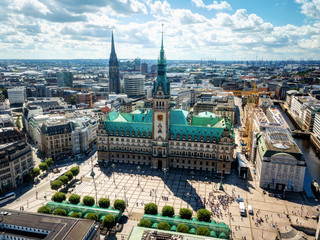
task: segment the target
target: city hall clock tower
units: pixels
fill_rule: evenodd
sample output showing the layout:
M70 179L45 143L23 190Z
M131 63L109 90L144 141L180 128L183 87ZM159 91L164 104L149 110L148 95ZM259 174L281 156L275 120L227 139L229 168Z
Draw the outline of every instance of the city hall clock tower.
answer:
M158 60L157 68L157 78L154 83L153 92L153 135L152 164L153 168L163 169L167 169L169 167L167 158L168 154L168 141L169 135L170 113L170 87L166 77L166 62L164 50L163 45L163 34L162 32L161 45L160 56Z

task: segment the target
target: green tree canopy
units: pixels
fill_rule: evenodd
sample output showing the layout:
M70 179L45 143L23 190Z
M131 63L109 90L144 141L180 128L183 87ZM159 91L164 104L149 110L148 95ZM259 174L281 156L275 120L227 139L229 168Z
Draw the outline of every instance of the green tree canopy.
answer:
M68 178L70 182L73 178L73 173L71 171L67 171L64 175L64 176L68 177Z
M178 224L177 228L177 232L188 233L189 233L189 229L190 230L188 226L184 224Z
M64 209L58 208L54 210L52 214L55 215L66 216L67 214L67 213Z
M40 163L39 166L40 170L44 172L45 171L47 171L48 167L48 165L44 162Z
M39 176L40 174L40 169L38 168L33 168L32 172L35 177Z
M198 220L201 221L210 222L211 215L209 211L205 209L200 209L199 211L198 209L197 216Z
M54 180L56 181L52 181L51 184L51 189L54 190L58 190L63 184L64 183L59 180Z
M89 196L85 196L82 201L85 206L93 206L95 203L95 201L93 197Z
M103 218L102 225L102 226L108 229L109 230L111 230L115 225L115 217L112 215L107 215Z
M16 120L15 125L19 130L22 128L20 120L20 116L18 116Z
M210 231L207 227L199 226L196 231L196 235L208 236L210 235Z
M66 194L61 192L57 192L52 196L51 200L55 202L64 202L62 201L66 200Z
M70 101L71 105L76 105L76 94L75 94L71 96Z
M73 176L77 176L79 173L79 167L75 166L76 167L72 167L70 170L73 174Z
M86 215L86 219L88 219L98 221L99 216L95 213L89 213Z
M114 208L120 210L122 212L124 212L125 208L126 210L126 205L124 200L116 199L114 202Z
M149 203L145 205L144 209L144 213L147 214L156 215L158 212L158 208L156 204L152 203Z
M181 219L185 219L190 220L192 216L192 211L189 209L185 208L181 208L179 212L179 215Z
M150 228L152 227L152 222L148 219L141 219L138 225L139 227L143 227Z
M110 206L110 202L109 198L100 198L98 202L99 207L104 208L108 208Z
M45 161L45 162L49 168L50 167L52 166L54 162L52 158L47 158Z
M80 218L81 216L79 212L73 212L68 216L71 217L76 218Z
M170 229L170 224L166 222L160 222L159 224L158 222L157 229L169 231Z
M51 214L51 209L49 207L45 206L40 206L42 207L39 207L37 211L38 213Z
M64 184L62 185L66 185L69 181L69 180L67 176L63 175L64 176L61 176L57 179L59 180Z
M164 206L162 209L162 215L164 216L173 217L175 213L175 211L173 207L171 206Z
M69 202L73 204L78 204L80 201L80 196L76 194L71 194L68 199Z

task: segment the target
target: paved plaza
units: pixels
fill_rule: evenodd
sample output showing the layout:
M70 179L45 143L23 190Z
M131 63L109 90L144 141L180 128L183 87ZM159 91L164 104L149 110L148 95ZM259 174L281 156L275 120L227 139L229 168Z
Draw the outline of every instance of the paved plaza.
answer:
M118 239L125 239L130 233L132 226L136 225L143 215L143 208L146 203L155 202L158 206L160 212L164 205L173 205L177 215L180 208L188 208L193 210L195 216L198 209L205 207L211 211L212 201L217 208L218 196L232 196L244 198L245 206L252 205L255 215L240 216L238 203L234 201L226 204L225 210L219 205L219 214L214 214L212 218L218 222L222 221L231 227L233 239L268 239L275 239L277 235L276 227L283 231L289 231L291 227L287 215L298 224L306 224L313 227L316 222L310 219L306 221L305 216L311 217L316 211L316 207L307 206L307 201L301 194L295 194L291 201L273 198L263 194L262 190L256 184L254 180L250 181L239 179L236 173L225 177L224 184L224 191L219 191L219 177L195 170L171 169L166 172L154 169L149 166L140 165L140 170L137 169L137 165L131 164L117 163L112 167L111 163L104 167L94 167L95 176L94 181L90 175L92 167L90 159L80 165L80 173L77 178L83 181L75 186L72 192L82 196L89 195L97 198L106 197L110 198L112 204L115 199L126 199L128 207L124 214L129 218L121 232L117 234ZM45 204L56 191L50 190L50 178L55 176L51 173L37 187L33 187L12 203L8 204L7 207L17 209L23 206L26 211L37 211L38 207ZM38 191L38 200L35 196ZM263 222L257 223L261 218Z

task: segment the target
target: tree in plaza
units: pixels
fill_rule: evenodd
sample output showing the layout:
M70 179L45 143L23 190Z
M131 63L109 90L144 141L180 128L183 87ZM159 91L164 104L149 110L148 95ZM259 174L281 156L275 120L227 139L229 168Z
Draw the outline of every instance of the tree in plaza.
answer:
M64 175L64 176L68 177L68 178L70 182L73 178L73 173L71 171L67 171Z
M189 233L189 229L190 230L188 226L184 224L178 224L177 228L177 232L188 233Z
M30 173L28 172L29 173L25 173L23 176L23 182L30 182L32 179L32 177Z
M155 215L158 213L158 208L156 204L152 203L149 203L145 205L144 210L144 214L148 214Z
M198 209L197 216L198 220L201 221L210 222L211 215L209 211L205 209L200 209L199 211Z
M49 168L50 167L52 166L54 162L52 158L47 158L45 161L45 162Z
M40 163L39 166L40 170L44 172L48 170L48 165L44 162Z
M79 174L79 167L77 166L73 167L69 170L73 173L74 178L75 177Z
M80 218L81 216L79 212L73 212L68 216L71 217L76 218Z
M66 194L61 192L57 192L52 196L51 200L55 202L64 202L62 201L66 200Z
M67 213L64 209L58 208L54 210L52 214L55 215L66 216L67 214Z
M152 222L148 219L141 219L138 225L139 227L143 227L150 228L152 227Z
M5 99L8 99L8 92L7 88L2 88L4 89L1 89L3 96L4 94Z
M124 200L117 199L114 201L114 205L113 205L115 209L120 210L121 212L125 212L124 211L126 208L126 204Z
M190 220L192 216L192 211L189 209L185 208L181 208L179 212L179 215L181 219L185 219Z
M19 130L22 128L20 120L20 116L18 116L16 120L15 125Z
M67 176L63 175L64 176L61 176L57 179L59 180L64 184L62 185L66 185L69 181L69 178Z
M98 221L99 216L95 213L89 213L86 215L86 219L88 219Z
M164 206L162 209L162 215L164 216L173 217L175 213L175 211L173 207L171 206Z
M80 201L80 196L76 194L71 194L68 199L69 202L73 204L78 204Z
M157 229L161 230L165 230L169 231L170 229L170 224L166 222L160 222L159 224L158 222Z
M40 174L40 169L38 168L33 168L32 172L35 177L39 176Z
M196 231L196 235L208 236L210 235L210 231L207 227L199 226Z
M107 215L103 218L102 225L104 227L108 229L106 230L111 230L115 225L115 217L112 215Z
M58 190L63 184L60 180L56 180L52 182L51 183L51 189L54 190Z
M100 198L98 202L99 207L104 208L108 208L110 206L110 202L109 198Z
M71 105L76 105L76 94L75 94L71 96L70 101Z
M89 196L85 196L82 201L85 206L93 206L95 203L95 201L93 197Z
M42 207L39 207L37 211L38 213L51 214L51 209L49 207L45 206L40 206Z

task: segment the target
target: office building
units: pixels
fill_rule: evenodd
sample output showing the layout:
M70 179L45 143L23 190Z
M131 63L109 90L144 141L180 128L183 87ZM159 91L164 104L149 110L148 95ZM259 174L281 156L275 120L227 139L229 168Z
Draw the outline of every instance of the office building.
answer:
M256 160L256 169L259 186L266 189L271 189L283 191L283 190L290 191L299 192L303 191L303 187L306 165L303 155L293 139L289 130L285 128L277 127L266 127L265 132L260 132L257 136L257 148L255 160Z
M143 74L147 74L148 72L148 64L146 63L141 63L141 73Z
M8 191L16 188L21 185L23 181L23 177L29 170L33 168L33 160L31 147L23 139L18 141L12 142L5 144L0 144L0 186L1 192Z
M94 220L66 217L55 215L41 214L2 208L2 220L0 224L1 239L23 240L30 239L37 239L52 240L56 239L63 240L69 240L73 239L80 240L100 240L100 231Z
M13 87L15 88L8 89L8 96L10 104L13 105L20 104L20 105L24 103L26 99L26 91L25 87Z
M68 87L72 88L73 86L73 76L72 72L64 71L62 72L57 72L57 83L58 87Z
M129 97L143 96L145 94L144 89L144 82L145 76L143 75L125 75L124 78L124 90L125 94Z

